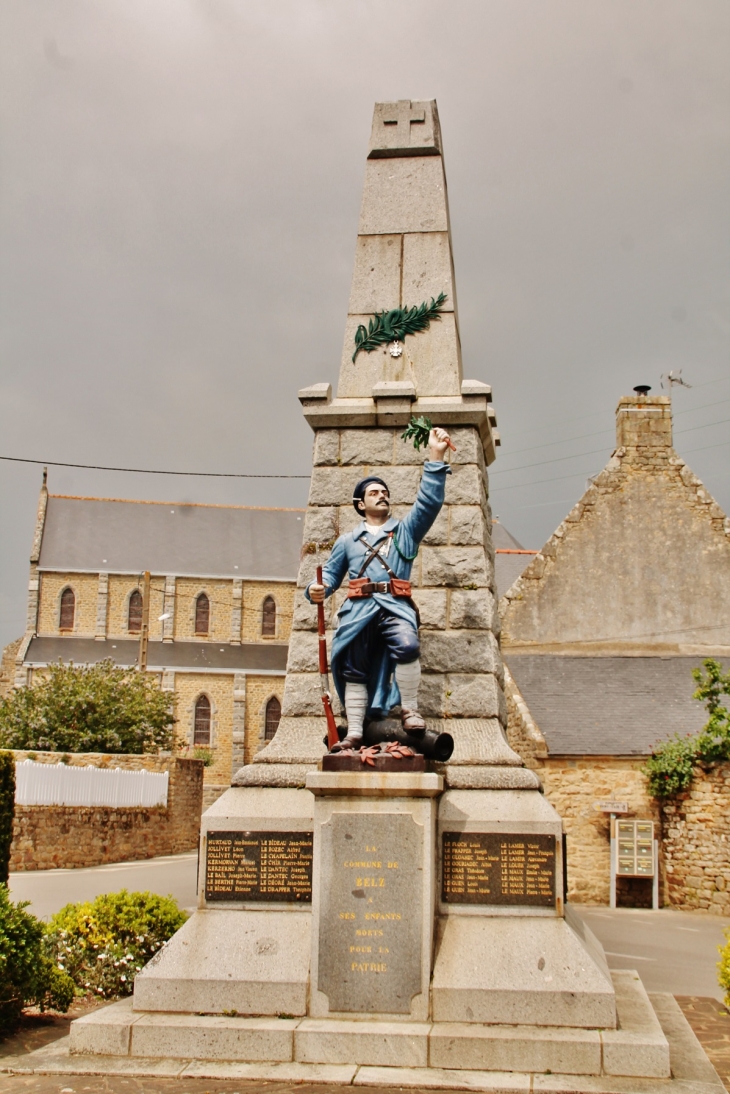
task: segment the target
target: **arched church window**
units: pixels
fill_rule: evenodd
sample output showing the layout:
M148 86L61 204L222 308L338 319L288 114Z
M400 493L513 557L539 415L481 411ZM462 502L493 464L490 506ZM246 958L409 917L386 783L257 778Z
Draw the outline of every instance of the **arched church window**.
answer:
M142 628L143 606L143 599L141 591L136 588L130 595L128 606L128 633L140 633Z
M272 741L277 731L281 717L281 703L277 697L273 696L268 701L266 705L265 716L265 741Z
M65 588L62 593L60 603L60 612L59 625L61 630L73 630L75 615L75 594L71 588Z
M276 603L273 597L267 596L263 602L262 611L262 636L276 636L276 618L277 612Z
M209 745L211 740L211 704L209 698L205 695L200 695L196 701L195 706L193 745Z
M204 593L200 593L196 600L195 611L195 635L207 635L209 631L210 613L210 604L208 596Z

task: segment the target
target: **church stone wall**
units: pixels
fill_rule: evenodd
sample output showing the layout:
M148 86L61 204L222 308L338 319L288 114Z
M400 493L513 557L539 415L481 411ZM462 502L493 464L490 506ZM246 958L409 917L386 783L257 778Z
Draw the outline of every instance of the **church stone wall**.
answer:
M227 643L231 638L231 616L233 604L233 583L229 580L179 577L176 581L174 639L198 640L202 638ZM208 596L210 604L209 629L207 636L195 636L195 617L197 597L204 592Z
M285 677L259 676L251 674L246 678L246 707L244 763L251 763L255 755L265 744L265 708L269 699L275 696L281 704L283 698Z
M67 587L71 587L75 595L75 610L73 634L92 638L96 632L98 575L88 574L52 572L40 574L40 589L37 633L42 636L51 636L60 634L59 625L60 599L62 591Z
M242 625L241 637L244 642L253 642L272 641L284 643L288 642L291 629L295 587L294 582L262 582L246 581L243 586ZM276 635L273 639L262 636L262 616L263 602L268 595L275 600L277 611L276 619L277 625Z
M212 708L212 720L211 749L213 756L213 764L205 769L205 782L230 785L232 752L233 714L233 689L234 677L230 674L180 672L175 674L176 718L176 734L179 744L193 746L194 711L196 699L203 693L210 699Z

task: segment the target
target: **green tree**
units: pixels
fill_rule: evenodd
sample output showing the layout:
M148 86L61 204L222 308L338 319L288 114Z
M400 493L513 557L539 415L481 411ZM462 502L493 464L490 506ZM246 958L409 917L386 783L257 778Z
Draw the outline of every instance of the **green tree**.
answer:
M698 758L707 763L722 762L730 757L730 711L721 703L722 695L730 696L730 671L724 673L719 662L713 659L706 659L703 663L705 673L699 668L693 669L693 676L698 686L694 693L693 698L704 702L709 715L708 721L697 739Z
M688 788L692 780L693 768L699 763L712 764L722 762L730 758L730 713L721 701L723 695L730 695L730 672L724 673L721 664L713 659L704 659L702 668L692 669L693 677L698 686L693 694L694 699L704 702L708 713L708 720L699 735L682 737L677 735L658 745L643 768L649 782L650 793L658 799L666 799Z
M0 884L7 885L9 876L9 866L13 833L15 786L15 766L13 754L9 752L0 752Z
M110 659L91 666L55 664L49 667L48 675L32 686L15 690L0 702L0 747L46 751L122 753L141 753L172 749L174 717L172 694L161 690L155 676L115 666Z

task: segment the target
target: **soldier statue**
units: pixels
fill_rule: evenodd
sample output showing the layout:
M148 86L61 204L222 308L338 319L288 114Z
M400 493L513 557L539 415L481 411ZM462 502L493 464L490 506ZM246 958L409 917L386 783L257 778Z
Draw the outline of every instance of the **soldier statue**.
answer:
M421 674L418 611L411 597L410 573L421 542L432 526L444 503L446 476L451 470L443 458L450 441L447 431L433 427L428 437L431 459L425 462L416 502L406 517L400 521L390 516L389 488L377 475L364 478L354 487L353 506L363 518L353 531L338 538L322 574L322 584L311 582L304 593L310 602L320 603L338 589L347 574L349 578L348 596L339 611L331 657L334 683L347 717L347 737L332 750L360 749L365 719L382 719L400 702L402 726L409 735L423 735L427 725L418 710L418 692Z

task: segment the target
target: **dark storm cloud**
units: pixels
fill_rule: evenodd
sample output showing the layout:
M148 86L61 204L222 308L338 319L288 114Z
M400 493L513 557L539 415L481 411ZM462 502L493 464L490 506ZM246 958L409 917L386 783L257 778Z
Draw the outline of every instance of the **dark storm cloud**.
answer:
M308 470L312 437L301 417L295 390L307 382L336 381L372 103L382 99L437 97L444 133L466 375L492 383L504 444L492 478L494 507L516 536L532 547L541 544L610 453L615 401L633 386L680 367L695 387L675 393L677 446L726 509L730 503L728 436L728 45L730 13L724 1L622 0L604 4L573 0L372 2L121 0L51 3L6 0L2 7L2 315L3 345L2 454L130 466L286 472ZM305 501L302 484L219 483L51 469L54 492L292 505ZM20 633L39 471L3 463L2 642Z

